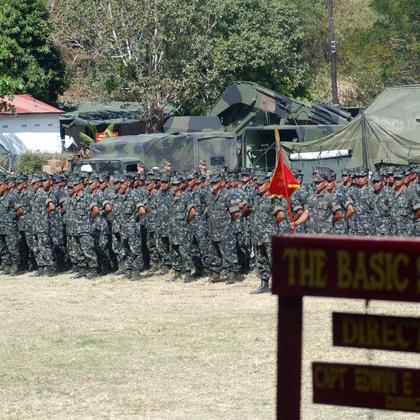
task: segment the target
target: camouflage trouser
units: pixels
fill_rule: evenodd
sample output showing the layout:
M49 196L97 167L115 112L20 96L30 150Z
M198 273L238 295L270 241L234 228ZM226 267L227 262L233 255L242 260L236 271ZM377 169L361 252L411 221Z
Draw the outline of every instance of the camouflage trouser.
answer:
M159 257L157 252L156 243L156 234L155 232L150 230L150 228L147 228L147 240L146 242L147 246L147 250L149 254L150 264L152 266L157 266L159 263Z
M220 273L223 269L223 271L234 272L239 272L239 265L237 252L236 245L236 239L233 234L227 234L222 241L210 241L210 260L211 258L210 268L214 271Z
M64 237L64 226L63 221L60 215L56 212L49 214L49 222L51 241L54 249L58 251L63 255L66 253Z
M209 268L210 264L210 247L207 229L204 223L199 224L191 225L191 248L190 252L195 266L199 269L205 268Z
M32 233L28 233L22 230L18 233L20 234L19 239L19 250L21 258L20 257L22 268L25 270L34 265L35 258L33 253L34 243L34 239Z
M376 223L375 227L374 234L378 236L393 236L395 231L395 227L393 226L392 219L388 217L379 217L379 215L376 219Z
M84 258L78 241L76 236L72 234L67 234L67 248L68 254L73 265L81 266L83 263Z
M122 235L122 243L125 252L125 256L124 265L126 269L131 269L143 271L144 267L144 262L142 248L142 244L141 237L134 235L128 235L126 236Z
M95 249L97 253L99 260L101 264L109 264L110 258L111 237L108 226L107 221L102 217L98 217L93 224L93 234L95 245Z
M191 234L187 234L177 243L171 243L170 247L171 263L172 268L177 271L192 272L194 267L191 250Z
M53 248L52 244L51 239L48 233L38 232L34 234L34 240L35 248L33 249L35 257L38 267L45 267L54 265L53 252Z
M81 251L83 255L83 262L79 265L83 268L87 268L92 270L98 268L97 256L95 251L93 234L87 233L81 233L77 235L77 240L79 244Z
M256 260L256 264L257 274L260 280L267 280L268 282L270 276L272 263L272 248L271 243L267 243L263 244L255 244L254 247L255 256Z
M120 263L124 260L125 256L125 252L123 244L123 239L119 231L115 231L113 228L112 235L112 250L114 253L116 257L118 262Z
M3 265L9 265L14 264L18 265L20 263L19 242L18 231L10 234L4 234L0 235L0 253L1 261Z
M344 235L348 233L348 229L346 221L343 218L338 221L339 222L334 223L334 234L339 235Z
M156 246L157 252L159 256L159 261L164 265L168 267L172 266L171 265L170 243L169 238L170 237L166 236L157 235L156 240Z
M236 235L237 253L240 266L240 272L244 273L248 272L250 265L250 244L247 237L245 232L240 231Z
M414 236L416 237L420 237L420 219L416 219L414 223Z

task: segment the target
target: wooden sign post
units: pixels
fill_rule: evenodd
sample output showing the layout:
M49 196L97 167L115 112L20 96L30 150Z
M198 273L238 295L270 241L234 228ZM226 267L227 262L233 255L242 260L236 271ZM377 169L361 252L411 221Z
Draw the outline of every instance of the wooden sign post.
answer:
M278 331L277 419L296 420L300 418L301 370L302 348L302 296L315 296L371 300L375 299L408 302L420 302L420 241L415 239L390 239L363 237L298 235L273 237L273 293L279 295ZM314 402L343 405L410 411L420 411L416 398L420 395L413 394L410 401L403 403L396 396L404 397L408 386L419 387L419 370L336 364L329 370L336 375L331 387L314 387ZM419 319L413 318L381 317L351 318L350 314L334 314L334 344L389 350L418 351ZM353 386L361 368L369 372L373 369L381 369L395 378L395 401L388 395L388 402L373 392L359 395L360 389ZM314 385L329 383L321 374L324 368L328 371L330 364L313 363L314 378L318 375L318 382L314 379ZM409 384L405 389L403 384L409 380Z

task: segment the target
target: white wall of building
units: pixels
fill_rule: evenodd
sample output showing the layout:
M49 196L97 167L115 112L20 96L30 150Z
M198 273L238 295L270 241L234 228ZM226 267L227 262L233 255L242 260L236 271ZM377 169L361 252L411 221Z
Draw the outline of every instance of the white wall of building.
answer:
M62 152L62 145L60 135L59 114L21 114L16 116L10 115L0 114L0 144L3 144L5 148L15 154L19 154L28 151L35 151L57 153Z

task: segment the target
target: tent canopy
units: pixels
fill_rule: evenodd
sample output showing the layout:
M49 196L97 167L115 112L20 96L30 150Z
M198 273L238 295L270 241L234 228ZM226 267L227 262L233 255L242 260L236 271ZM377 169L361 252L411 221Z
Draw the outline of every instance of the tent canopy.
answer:
M350 150L350 159L346 162L347 167L367 166L371 170L375 170L382 164L392 163L398 165L405 165L411 163L420 163L420 85L410 85L412 86L393 87L385 89L364 112L359 115L343 129L324 138L304 143L282 142L282 147L285 152L287 161L291 153L300 154L314 152L323 152L337 150Z

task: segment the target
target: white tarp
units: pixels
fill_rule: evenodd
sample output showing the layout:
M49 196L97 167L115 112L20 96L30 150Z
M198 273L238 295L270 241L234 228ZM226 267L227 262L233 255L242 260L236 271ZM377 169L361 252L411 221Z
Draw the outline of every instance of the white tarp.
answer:
M62 146L60 134L56 132L20 132L18 133L0 133L0 145L10 153L16 155L30 151L37 152L62 153Z

